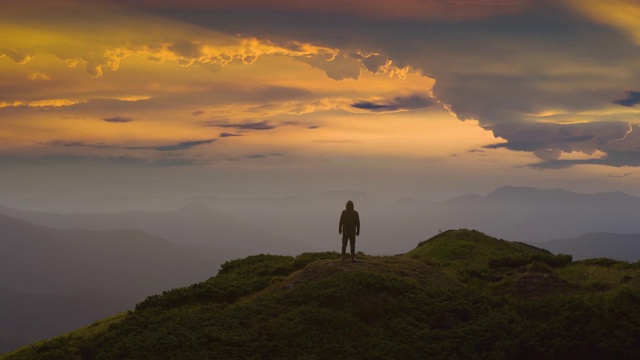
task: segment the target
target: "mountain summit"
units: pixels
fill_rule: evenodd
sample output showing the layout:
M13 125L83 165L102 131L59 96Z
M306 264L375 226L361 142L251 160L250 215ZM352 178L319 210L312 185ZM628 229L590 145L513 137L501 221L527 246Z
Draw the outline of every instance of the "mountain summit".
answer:
M37 344L0 357L4 360L25 359L310 359L449 359L476 358L480 359L637 358L640 353L640 315L636 309L640 297L640 265L606 259L572 262L570 256L558 255L524 244L499 240L473 230L444 231L408 253L394 256L368 256L361 254L359 263L341 262L337 253L307 253L296 256L258 255L227 262L221 266L218 275L206 281L153 296L138 304L135 310L97 323L68 335Z

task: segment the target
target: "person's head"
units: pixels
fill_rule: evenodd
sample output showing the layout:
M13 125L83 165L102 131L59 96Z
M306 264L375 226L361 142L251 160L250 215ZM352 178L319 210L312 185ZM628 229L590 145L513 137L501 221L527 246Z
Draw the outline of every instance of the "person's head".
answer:
M348 201L347 201L346 205L346 209L351 210L355 209L354 208L354 205L352 201L350 200Z

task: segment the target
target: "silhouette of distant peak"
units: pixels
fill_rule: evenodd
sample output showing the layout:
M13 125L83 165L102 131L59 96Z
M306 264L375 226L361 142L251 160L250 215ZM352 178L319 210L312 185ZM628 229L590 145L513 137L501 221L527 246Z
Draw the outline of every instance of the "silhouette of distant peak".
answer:
M481 202L484 198L484 197L480 195L474 194L469 194L461 196L460 196L449 199L443 202L446 203L454 204L457 203L462 203Z
M591 195L595 198L606 198L611 200L620 201L633 201L635 202L640 201L640 198L618 191L614 191L616 192L608 192L598 193Z
M341 190L330 190L332 191L327 191L322 193L321 196L326 197L333 197L342 199L343 198L364 199L368 199L369 196L368 196L367 192L363 191Z
M37 225L35 225L25 220L16 218L12 216L4 214L0 214L0 227L15 226L29 227Z
M558 196L575 195L579 195L579 194L564 190L560 189L556 189L550 190L542 189L531 187L524 187L504 186L498 188L485 197L491 199L504 200L508 200L512 198L532 197L536 196L547 195Z
M180 212L184 212L192 214L205 213L209 213L216 212L215 210L207 206L200 203L190 203L183 206L179 209Z
M566 201L579 201L596 202L602 204L614 204L618 205L633 204L640 204L640 198L619 191L611 192L603 192L592 194L579 193L561 189L542 189L531 187L502 186L484 197L488 200L499 201L534 201L538 202L547 201L553 202Z

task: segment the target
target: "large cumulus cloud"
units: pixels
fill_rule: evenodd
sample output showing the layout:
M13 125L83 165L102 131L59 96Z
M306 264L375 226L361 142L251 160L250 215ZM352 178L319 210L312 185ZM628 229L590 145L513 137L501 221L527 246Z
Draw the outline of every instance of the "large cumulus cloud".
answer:
M637 101L635 89L640 88L640 49L632 39L615 28L597 22L559 0L530 3L526 11L507 13L496 11L486 17L400 20L396 17L360 17L346 12L341 16L318 14L302 11L293 16L279 12L263 13L242 13L243 25L238 25L239 13L235 12L223 19L212 12L205 15L186 12L172 15L200 26L214 28L221 31L250 33L277 43L297 40L340 50L346 53L377 53L379 62L391 61L399 68L407 66L437 80L432 94L461 120L474 119L483 127L507 142L500 146L511 150L531 152L550 167L563 167L585 163L615 166L638 166L640 155L635 145L621 154L614 145L637 137L629 135L638 131L633 125L638 119L636 112L630 112ZM374 111L386 111L395 107L390 103L357 102L354 107ZM595 158L569 161L562 166L551 166L573 151ZM350 77L349 73L341 73L335 77Z

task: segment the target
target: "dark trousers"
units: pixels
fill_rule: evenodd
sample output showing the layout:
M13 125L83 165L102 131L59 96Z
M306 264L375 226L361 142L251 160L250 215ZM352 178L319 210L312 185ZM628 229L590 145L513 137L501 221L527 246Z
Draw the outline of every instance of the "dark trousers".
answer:
M347 241L349 242L351 255L353 258L355 255L355 246L356 238L355 234L344 234L343 232L342 243L342 255L344 256L346 251Z

